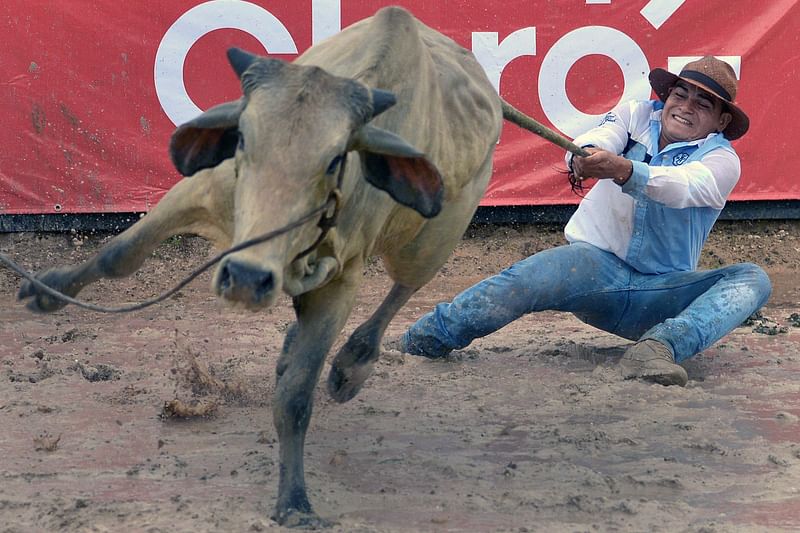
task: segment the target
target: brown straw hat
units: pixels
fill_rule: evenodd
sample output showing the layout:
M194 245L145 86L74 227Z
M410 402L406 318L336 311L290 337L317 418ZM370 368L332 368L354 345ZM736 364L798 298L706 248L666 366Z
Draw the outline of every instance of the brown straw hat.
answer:
M749 128L749 117L734 103L738 84L733 68L727 63L712 56L706 56L700 59L686 64L678 76L662 68L657 68L651 71L649 76L650 84L661 101L665 101L669 95L669 91L676 83L680 79L699 87L718 98L732 115L732 120L723 132L727 139L734 140L743 136Z

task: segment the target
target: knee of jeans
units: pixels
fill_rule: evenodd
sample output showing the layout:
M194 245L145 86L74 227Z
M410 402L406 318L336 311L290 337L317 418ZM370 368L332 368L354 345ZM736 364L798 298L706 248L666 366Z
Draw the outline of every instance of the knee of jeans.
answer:
M746 272L753 288L759 296L759 307L763 306L767 301L772 291L772 284L766 272L758 265L751 263L744 263L740 265L743 272Z

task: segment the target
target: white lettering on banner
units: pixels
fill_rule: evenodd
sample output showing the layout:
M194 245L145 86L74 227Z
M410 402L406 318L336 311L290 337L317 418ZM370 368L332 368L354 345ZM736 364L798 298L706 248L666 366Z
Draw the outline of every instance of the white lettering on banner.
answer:
M483 68L496 91L500 93L500 81L503 70L511 61L520 56L536 56L536 27L529 27L515 31L508 36L499 44L499 34L495 32L472 32L472 51L476 58Z
M600 26L587 26L569 32L556 42L544 57L540 70L538 87L540 103L543 111L552 124L567 135L574 137L597 125L605 113L594 115L584 113L576 108L570 101L566 91L566 80L570 69L581 58L594 54L606 56L615 61L622 71L624 80L623 94L620 101L634 99L645 100L649 98L651 89L646 76L650 70L647 58L636 42L623 32L612 28ZM602 83L602 80L585 80L586 83Z
M182 124L200 114L201 110L191 99L186 89L183 76L183 69L186 57L193 45L202 37L212 31L220 29L236 29L248 33L257 39L269 53L284 54L297 53L296 44L287 29L277 18L264 8L243 0L212 0L192 8L176 20L163 37L156 54L154 73L155 89L162 108L172 122L176 125Z
M312 0L312 43L315 44L341 31L341 7L340 0Z
M161 106L174 125L182 124L200 114L202 110L190 99L183 77L184 62L192 46L207 33L219 29L236 29L254 36L270 54L297 54L295 40L282 22L266 9L245 0L212 0L196 6L180 16L167 31L158 47L154 69L155 89ZM596 54L609 57L620 67L625 81L621 100L649 98L651 90L646 78L650 68L646 57L636 42L620 30L603 26L588 26L573 30L559 39L547 53L542 62L538 78L539 98L543 112L554 126L567 135L574 137L598 123L605 113L594 115L583 113L570 102L566 87L567 75L574 64L585 56ZM506 66L517 57L537 55L536 27L526 27L513 32L500 43L498 32L472 32L472 50L494 87L499 93L502 73ZM312 45L341 32L341 0L311 0ZM683 0L651 0L640 13L657 28L683 4ZM696 57L674 56L668 58L670 71L675 72ZM741 56L717 56L733 65L738 78L741 64ZM610 4L611 0L586 0L586 4ZM586 83L603 83L597 80L586 80Z
M702 56L670 56L668 59L668 64L667 71L678 74L687 63L700 59ZM741 61L741 56L723 56L715 55L716 58L726 62L731 65L735 73L737 79L740 79Z
M656 29L659 29L683 4L686 0L650 0L639 13Z

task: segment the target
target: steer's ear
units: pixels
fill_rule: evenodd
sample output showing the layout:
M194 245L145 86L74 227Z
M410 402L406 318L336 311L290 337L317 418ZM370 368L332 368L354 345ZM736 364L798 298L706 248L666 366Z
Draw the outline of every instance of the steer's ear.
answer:
M366 180L371 184L385 191L397 202L413 209L426 218L432 218L440 212L443 198L443 180L436 166L420 152L400 137L388 131L367 124L356 133L351 144L351 149L361 152L362 166Z
M240 101L230 102L213 107L196 118L178 127L172 135L169 148L172 161L178 171L184 176L190 176L202 169L214 167L224 160L234 156L238 142L238 124L244 103Z

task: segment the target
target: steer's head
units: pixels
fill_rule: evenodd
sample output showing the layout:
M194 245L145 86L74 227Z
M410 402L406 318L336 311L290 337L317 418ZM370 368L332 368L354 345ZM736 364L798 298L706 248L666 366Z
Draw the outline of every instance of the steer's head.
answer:
M189 176L202 169L212 167L235 156L236 184L234 199L234 244L239 244L292 223L327 202L336 187L342 166L349 160L343 186L345 196L351 192L355 176L362 176L371 184L386 191L392 198L430 218L441 210L442 180L436 168L422 153L392 133L369 124L372 119L396 103L393 93L369 88L356 80L334 76L318 67L293 64L274 59L261 58L233 48L227 55L242 84L243 97L215 107L175 130L170 145L171 158L181 174ZM293 296L324 284L336 270L335 259L311 255L297 259L321 234L316 219L273 239L227 256L220 265L213 281L217 292L225 298L254 309L272 304L282 288ZM363 217L371 217L374 206L362 205Z

